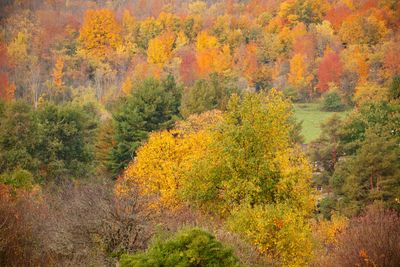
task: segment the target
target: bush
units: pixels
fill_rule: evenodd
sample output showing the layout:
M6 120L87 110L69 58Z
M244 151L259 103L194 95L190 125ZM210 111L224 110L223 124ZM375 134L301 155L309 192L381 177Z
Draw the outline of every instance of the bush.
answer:
M340 266L344 267L351 266L387 266L385 267L397 266L400 261L400 217L396 212L384 209L382 205L369 206L365 215L351 220L347 229L338 236L338 243L326 260L318 262L317 266Z
M321 109L324 111L329 111L334 112L343 111L345 107L345 106L342 102L341 97L339 93L335 91L329 91L323 95L322 101L322 105Z
M136 266L140 267L151 266L164 266L168 267L181 266L241 266L237 257L233 255L232 250L226 247L212 236L212 235L198 228L191 229L185 229L178 232L172 238L165 240L156 239L155 241L146 252L141 253L134 255L122 255L120 262L122 267L131 267Z

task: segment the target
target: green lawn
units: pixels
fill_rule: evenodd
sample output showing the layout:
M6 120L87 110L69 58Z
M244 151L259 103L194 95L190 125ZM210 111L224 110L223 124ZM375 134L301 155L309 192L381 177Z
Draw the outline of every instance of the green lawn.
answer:
M307 144L319 137L320 133L321 133L320 124L330 117L334 114L339 114L341 117L348 113L347 111L341 112L330 112L320 111L319 103L294 103L295 116L299 121L303 121L302 126L302 132L305 138L305 143Z

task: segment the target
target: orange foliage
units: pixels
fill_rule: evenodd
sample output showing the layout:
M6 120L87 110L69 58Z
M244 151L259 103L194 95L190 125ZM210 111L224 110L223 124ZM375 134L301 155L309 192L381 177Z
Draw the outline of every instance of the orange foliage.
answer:
M208 33L204 31L199 34L197 38L196 49L196 59L199 69L200 74L205 75L211 72L216 72L221 73L227 71L231 67L232 63L231 51L228 45L221 46L218 41L216 37L208 34Z
M8 75L5 73L0 73L0 99L7 102L11 101L15 98L15 94L16 88L15 84L13 83L10 84L8 80Z
M53 69L53 75L54 83L58 88L62 87L63 83L62 79L63 77L63 73L64 63L63 59L59 57L60 58L57 58L55 65Z
M85 16L83 24L80 30L80 35L79 39L82 44L83 48L84 54L100 59L111 55L111 53L117 49L117 47L121 45L121 35L120 37L121 28L116 19L113 12L108 9L101 9L97 10L87 10Z

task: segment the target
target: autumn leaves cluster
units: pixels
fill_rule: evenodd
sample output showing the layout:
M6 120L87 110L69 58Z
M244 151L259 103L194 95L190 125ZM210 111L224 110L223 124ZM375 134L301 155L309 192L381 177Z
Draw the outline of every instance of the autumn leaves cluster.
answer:
M270 257L275 257L285 264L300 265L309 261L312 255L311 226L308 220L314 208L314 202L310 186L311 168L300 148L291 141L290 134L293 125L290 119L292 115L291 105L276 89L269 92L245 94L241 99L237 94L231 97L226 112L212 111L190 116L187 120L179 122L173 130L151 133L146 143L138 149L137 155L116 184L116 194L122 196L135 184L139 187L140 193L149 199L149 208L158 211L168 209L173 212L187 205L195 207L213 216L221 217L230 229L239 233L255 245L261 252Z

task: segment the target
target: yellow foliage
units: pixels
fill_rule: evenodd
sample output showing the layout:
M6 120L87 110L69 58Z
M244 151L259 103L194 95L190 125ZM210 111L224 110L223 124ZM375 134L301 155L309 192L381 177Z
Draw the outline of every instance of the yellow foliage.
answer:
M177 34L176 43L176 49L178 49L188 44L189 42L189 41L187 37L183 31L181 31Z
M217 38L211 35L210 35L205 31L201 32L200 32L197 37L196 47L197 51L201 51L210 49L219 48L220 45L219 44Z
M196 1L194 2L189 4L189 13L193 15L202 15L205 10L206 10L207 6L207 4L203 1Z
M388 100L389 96L389 92L388 89L377 84L372 82L366 82L357 86L353 97L354 102L359 106L360 106L367 103L385 101L383 100Z
M361 83L367 82L366 81L369 75L369 65L367 61L368 56L369 54L368 50L369 49L364 46L355 45L351 45L348 49L344 50L341 55L342 57L342 62L344 62L345 67L348 71L349 70L358 74L358 82Z
M222 119L222 112L219 110L210 110L212 111L207 111L203 113L190 115L186 120L178 121L176 124L176 128L184 133L188 133L197 132L204 130L209 130L215 127Z
M156 197L150 206L157 208L166 207L172 209L178 208L180 204L179 197L179 189L186 184L189 177L185 176L192 168L193 164L204 152L207 146L210 142L210 135L204 131L194 133L184 134L177 129L176 131L168 131L158 132L151 134L147 143L139 149L135 161L129 165L125 173L125 179L133 180L139 187L141 193L147 196Z
M133 55L134 54L136 53L138 49L136 43L135 44L136 34L136 29L137 29L139 25L136 21L134 17L132 16L128 10L124 10L122 21L123 32L124 44L124 50Z
M172 57L172 53L175 40L174 34L170 33L166 33L162 35L152 39L149 42L147 53L147 59L149 63L160 64L165 64Z
M125 80L122 85L122 90L125 95L129 95L131 93L132 87L133 85L131 76L127 76Z
M64 63L63 59L59 57L60 58L57 58L53 71L53 75L54 83L57 88L61 88L63 84L62 77L63 79L63 73Z
M116 50L121 44L121 35L120 37L121 28L116 20L114 15L112 11L108 9L101 9L97 10L87 10L86 13L83 24L80 30L80 35L79 40L81 43L83 52L85 55L99 59L103 59L105 57L110 56L112 52Z
M305 56L301 54L295 54L291 60L290 63L290 72L288 78L289 83L296 88L300 90L306 88L304 87L308 86L312 79L312 75L308 74L307 69L307 65L305 60Z
M331 220L323 220L318 223L316 231L317 237L325 246L335 245L337 242L337 235L341 232L346 228L348 223L348 219L345 217L341 216L337 214L333 214L331 218Z
M227 71L231 67L232 63L232 58L230 49L228 45L224 45L221 47L216 37L208 34L208 33L204 31L198 34L196 46L197 53L196 54L196 58L200 73L205 74L212 72L216 72L221 73Z

